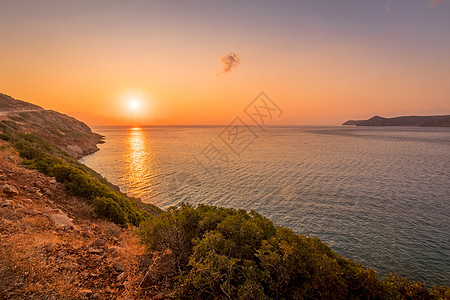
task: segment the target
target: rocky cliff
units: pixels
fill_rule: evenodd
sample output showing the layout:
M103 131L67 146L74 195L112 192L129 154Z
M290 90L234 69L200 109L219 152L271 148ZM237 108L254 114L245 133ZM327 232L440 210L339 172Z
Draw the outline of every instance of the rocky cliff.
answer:
M87 125L69 116L50 110L46 110L39 106L15 99L4 94L0 94L0 129L10 128L17 132L21 133L34 134L48 141L52 144L60 148L76 158L92 153L98 150L97 144L102 141L102 136L96 133L93 133Z

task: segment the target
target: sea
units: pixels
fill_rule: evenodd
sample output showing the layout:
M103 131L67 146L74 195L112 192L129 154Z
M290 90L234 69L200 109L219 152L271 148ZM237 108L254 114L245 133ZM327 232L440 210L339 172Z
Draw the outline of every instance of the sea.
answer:
M92 168L128 194L164 209L185 202L193 204L208 204L256 211L279 225L290 228L296 232L319 238L342 256L374 269L382 276L386 273L397 273L411 280L440 285L450 285L450 128L394 127L304 127L268 126L264 128L252 127L232 128L220 126L166 126L162 127L95 127L94 131L105 136L105 143L99 145L100 151L82 158L81 162Z

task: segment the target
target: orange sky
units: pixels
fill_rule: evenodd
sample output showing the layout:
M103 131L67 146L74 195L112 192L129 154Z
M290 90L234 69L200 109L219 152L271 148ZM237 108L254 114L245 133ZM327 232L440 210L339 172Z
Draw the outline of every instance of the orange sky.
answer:
M0 34L2 38L0 84L1 93L75 116L93 125L225 124L242 113L245 106L263 90L280 106L284 113L278 124L313 124L336 125L350 118L365 118L374 115L450 113L450 3L443 1L435 6L429 1L376 1L370 4L347 0L339 3L323 1L317 3L229 1L158 2L146 1L31 1L19 0L0 2ZM227 73L218 75L222 67L220 58L232 51L239 56L241 64ZM129 110L130 99L139 99L141 106L138 112Z

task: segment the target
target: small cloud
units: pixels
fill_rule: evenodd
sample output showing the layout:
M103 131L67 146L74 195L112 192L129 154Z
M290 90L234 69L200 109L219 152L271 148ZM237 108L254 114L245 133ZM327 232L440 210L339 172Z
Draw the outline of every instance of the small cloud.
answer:
M430 3L430 7L433 7L441 3L445 2L445 0L434 0Z
M218 73L221 74L227 73L232 71L232 69L237 67L240 63L240 59L236 53L231 52L226 55L220 58L220 60L222 64L222 71Z
M388 14L391 12L390 6L387 2L385 5L385 13Z

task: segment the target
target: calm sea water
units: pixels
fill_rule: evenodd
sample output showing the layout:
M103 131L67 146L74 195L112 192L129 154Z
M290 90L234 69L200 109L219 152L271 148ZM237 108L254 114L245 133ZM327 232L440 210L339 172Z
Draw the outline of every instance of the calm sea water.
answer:
M419 280L427 283L450 285L450 129L440 128L386 127L382 128L338 127L268 127L264 133L253 128L258 138L243 138L233 144L225 132L219 137L224 127L152 127L138 128L102 127L94 130L106 136L106 143L99 146L101 150L80 160L120 187L123 191L164 208L184 202L211 204L257 211L276 223L321 239L342 255L375 269L380 273L397 272L411 280Z

